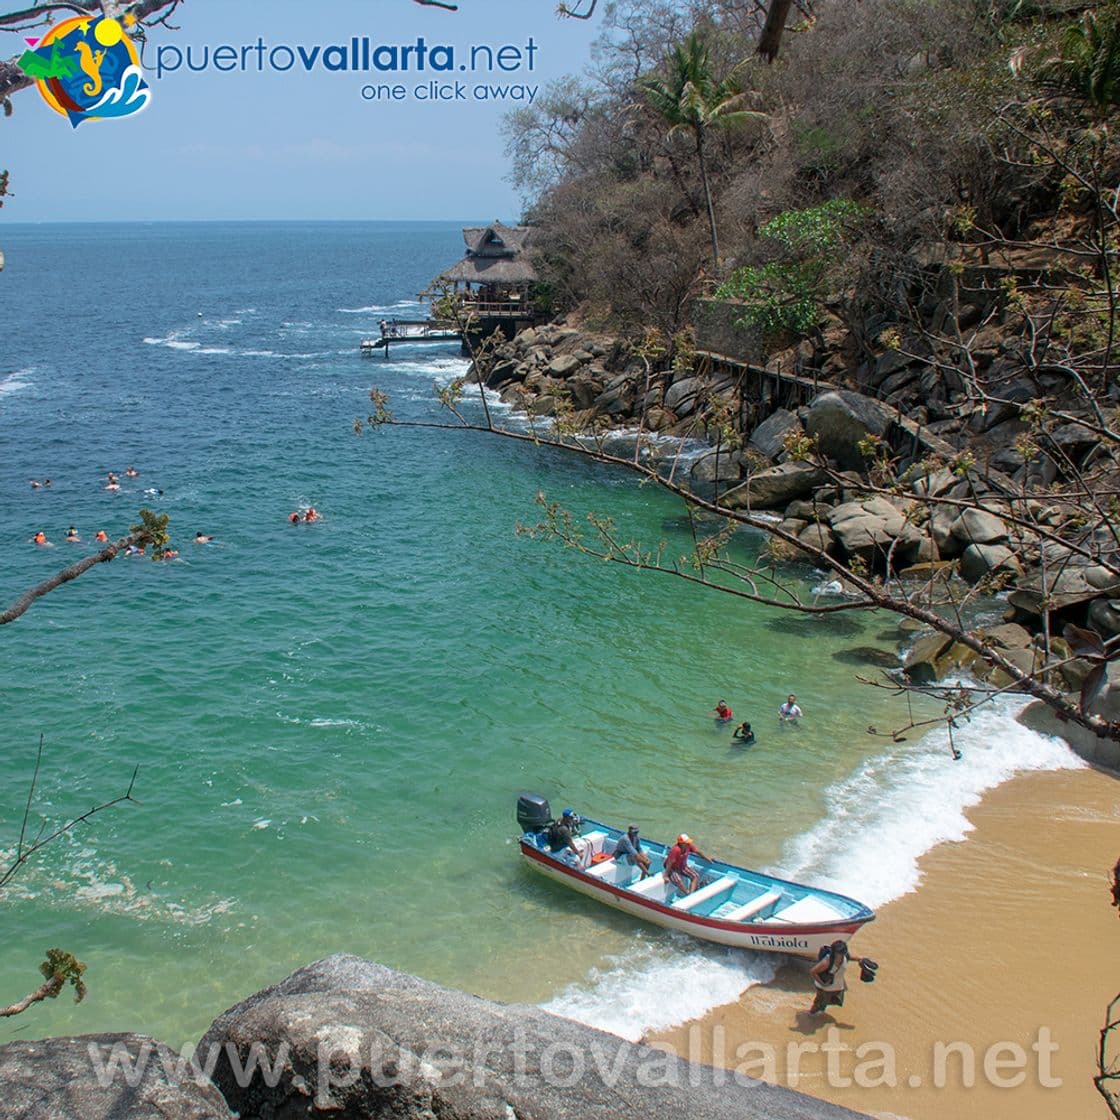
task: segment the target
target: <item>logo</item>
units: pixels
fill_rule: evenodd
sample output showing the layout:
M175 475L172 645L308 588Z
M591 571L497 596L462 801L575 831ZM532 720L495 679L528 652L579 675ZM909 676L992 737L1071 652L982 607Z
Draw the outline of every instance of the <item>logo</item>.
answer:
M118 118L135 114L146 107L151 97L150 89L144 80L137 50L120 21L109 17L89 15L70 18L54 26L40 39L27 39L30 47L17 61L21 69L35 81L41 95L51 108L68 118L74 128L86 120Z

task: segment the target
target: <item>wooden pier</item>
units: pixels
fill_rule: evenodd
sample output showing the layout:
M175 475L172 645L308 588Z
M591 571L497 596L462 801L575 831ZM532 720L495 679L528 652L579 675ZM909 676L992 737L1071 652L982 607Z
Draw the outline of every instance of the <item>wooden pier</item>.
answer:
M380 321L380 337L361 340L360 351L368 356L379 350L383 350L387 358L391 342L438 342L461 341L461 331L455 322L448 320L410 320L395 319Z

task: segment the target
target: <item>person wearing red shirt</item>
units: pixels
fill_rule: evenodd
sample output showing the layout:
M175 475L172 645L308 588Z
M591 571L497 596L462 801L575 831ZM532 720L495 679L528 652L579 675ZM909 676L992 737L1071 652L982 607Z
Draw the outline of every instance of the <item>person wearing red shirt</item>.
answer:
M695 853L698 857L707 861L710 858L697 848L687 834L680 834L675 845L670 848L665 859L665 875L674 886L684 894L690 894L699 883L700 876L698 872L689 866L688 860L690 853Z

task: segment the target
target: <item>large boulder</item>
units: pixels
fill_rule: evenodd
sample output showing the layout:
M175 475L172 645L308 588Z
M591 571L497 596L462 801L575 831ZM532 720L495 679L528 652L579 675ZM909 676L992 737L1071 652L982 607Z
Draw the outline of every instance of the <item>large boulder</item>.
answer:
M732 509L766 509L783 508L795 499L807 497L826 480L827 476L823 470L813 464L794 461L753 474L745 483L728 491L723 497L723 504Z
M302 968L277 985L247 999L218 1018L200 1044L201 1056L218 1055L213 1077L244 1120L261 1117L323 1117L332 1120L430 1120L433 1116L454 1120L616 1120L621 1116L658 1120L854 1120L856 1113L733 1073L689 1063L644 1045L632 1043L529 1006L501 1005L446 989L353 956L339 955ZM249 1081L240 1072L252 1053L257 1059L256 1075ZM275 1074L266 1079L259 1071L263 1059Z
M687 416L696 409L700 396L706 387L703 379L696 377L686 377L677 381L669 387L664 396L664 407L673 412L679 417Z
M846 389L821 393L809 404L804 426L808 435L818 437L821 452L839 464L842 469L859 471L865 468L866 460L859 447L860 442L870 436L881 437L886 434L890 420L888 413L877 401Z
M1007 526L1001 518L994 514L976 508L969 508L962 511L952 524L951 531L963 544L979 544L983 545L1001 543L1007 540L1008 536Z
M904 657L903 670L911 682L918 685L931 683L939 677L938 661L952 643L949 637L939 632L932 632L919 637Z
M1063 738L1084 758L1096 765L1120 771L1120 743L1110 738L1101 737L1067 720L1060 720L1049 705L1040 701L1032 704L1019 715L1019 721L1036 730ZM1111 662L1103 685L1088 705L1088 712L1112 723L1120 722L1120 663Z
M748 440L748 445L770 460L777 460L784 450L786 436L791 432L801 432L801 423L795 414L785 409L778 409L754 429Z
M991 574L1006 573L1017 576L1022 574L1022 568L1015 555L1008 547L998 544L970 544L961 555L958 569L961 576L966 582L974 584Z
M546 368L547 373L552 377L563 378L567 377L580 367L583 362L580 356L574 353L559 355L552 359Z
M694 462L690 470L690 476L693 482L705 483L738 481L740 477L739 457L737 453L723 449L718 453L714 450L703 454Z
M1042 571L1037 571L1020 580L1008 600L1016 609L1030 616L1040 617L1046 610L1057 611L1102 597L1102 592L1110 596L1120 595L1120 580L1099 566L1051 567L1044 587Z
M893 563L895 568L904 567L919 560L924 536L907 518L903 510L880 496L846 502L833 508L828 515L829 524L840 547L850 557L857 557L868 563L883 561L893 547Z
M133 1034L103 1034L11 1042L0 1047L0 1087L3 1097L0 1114L21 1120L234 1120L232 1111L211 1081L167 1046L149 1037Z

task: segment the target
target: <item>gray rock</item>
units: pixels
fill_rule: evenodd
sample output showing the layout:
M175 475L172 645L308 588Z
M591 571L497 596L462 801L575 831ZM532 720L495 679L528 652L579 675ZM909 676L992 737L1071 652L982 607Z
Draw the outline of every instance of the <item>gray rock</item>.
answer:
M213 1077L243 1118L315 1116L354 1120L382 1117L398 1120L512 1120L618 1120L619 1116L656 1120L838 1120L857 1116L848 1110L737 1075L696 1065L528 1006L501 1005L442 988L356 957L339 955L301 969L276 986L252 996L217 1019L199 1046L204 1055L217 1045L220 1056ZM279 1080L271 1087L260 1077L239 1085L231 1055L241 1064L254 1046L280 1068Z
M976 583L987 575L1002 572L1009 572L1015 575L1022 575L1022 568L1011 549L999 544L970 544L961 555L958 570L962 578L969 583Z
M723 503L732 509L768 509L783 508L791 501L811 494L814 488L822 484L827 476L821 469L812 464L800 462L789 462L752 475L747 481L723 495Z
M602 391L602 386L597 382L583 376L579 376L568 380L567 387L576 408L585 409L591 408Z
M849 556L857 556L867 562L883 561L893 547L893 562L896 569L916 562L923 539L921 532L906 519L902 510L879 496L866 499L846 502L830 510L828 521L839 546Z
M134 1034L104 1034L12 1042L0 1047L0 1086L3 1098L0 1114L17 1120L230 1120L234 1116L220 1093L203 1073L196 1073L175 1051L151 1038Z
M1051 568L1047 577L1048 596L1043 586L1043 576L1041 571L1033 572L1020 581L1008 598L1011 605L1031 616L1040 616L1044 610L1044 602L1048 599L1048 610L1056 611L1102 597L1102 591L1112 595L1120 593L1120 582L1113 577L1111 584L1099 587L1090 582L1090 578L1101 580L1101 569L1097 567L1053 567L1061 564L1060 552L1051 561Z
M811 523L799 533L798 539L800 543L810 548L819 549L832 555L837 551L836 540L829 526L823 523Z
M547 366L547 373L551 376L565 378L579 368L582 363L580 358L575 354L564 354L552 359Z
M679 417L687 416L694 411L697 405L697 399L706 386L702 378L687 377L673 383L665 394L664 406Z
M538 333L532 326L518 333L515 339L515 343L518 349L524 352L530 349L538 343Z
M991 544L1006 541L1008 537L1007 527L1003 520L996 515L977 509L964 509L958 518L953 522L951 531L963 544Z
M1033 646L1032 637L1028 630L1017 624L1009 623L998 626L987 628L982 632L982 638L990 644L1004 649L1029 648Z
M737 455L724 448L718 455L713 451L700 456L691 467L690 476L694 482L722 482L739 481L740 471Z
M819 437L820 450L844 469L860 471L865 467L866 461L859 449L859 443L870 435L883 436L889 427L889 416L879 403L865 396L844 389L820 394L810 403L805 420L805 429L809 435Z
M951 644L951 638L939 632L933 632L919 637L905 656L903 670L914 684L926 684L934 681L938 678L937 661Z
M772 461L777 459L784 450L784 442L788 432L801 432L801 425L796 415L785 409L778 409L753 430L747 444Z
M1101 598L1095 600L1090 604L1087 616L1090 628L1097 630L1106 640L1120 634L1120 601L1113 599Z

